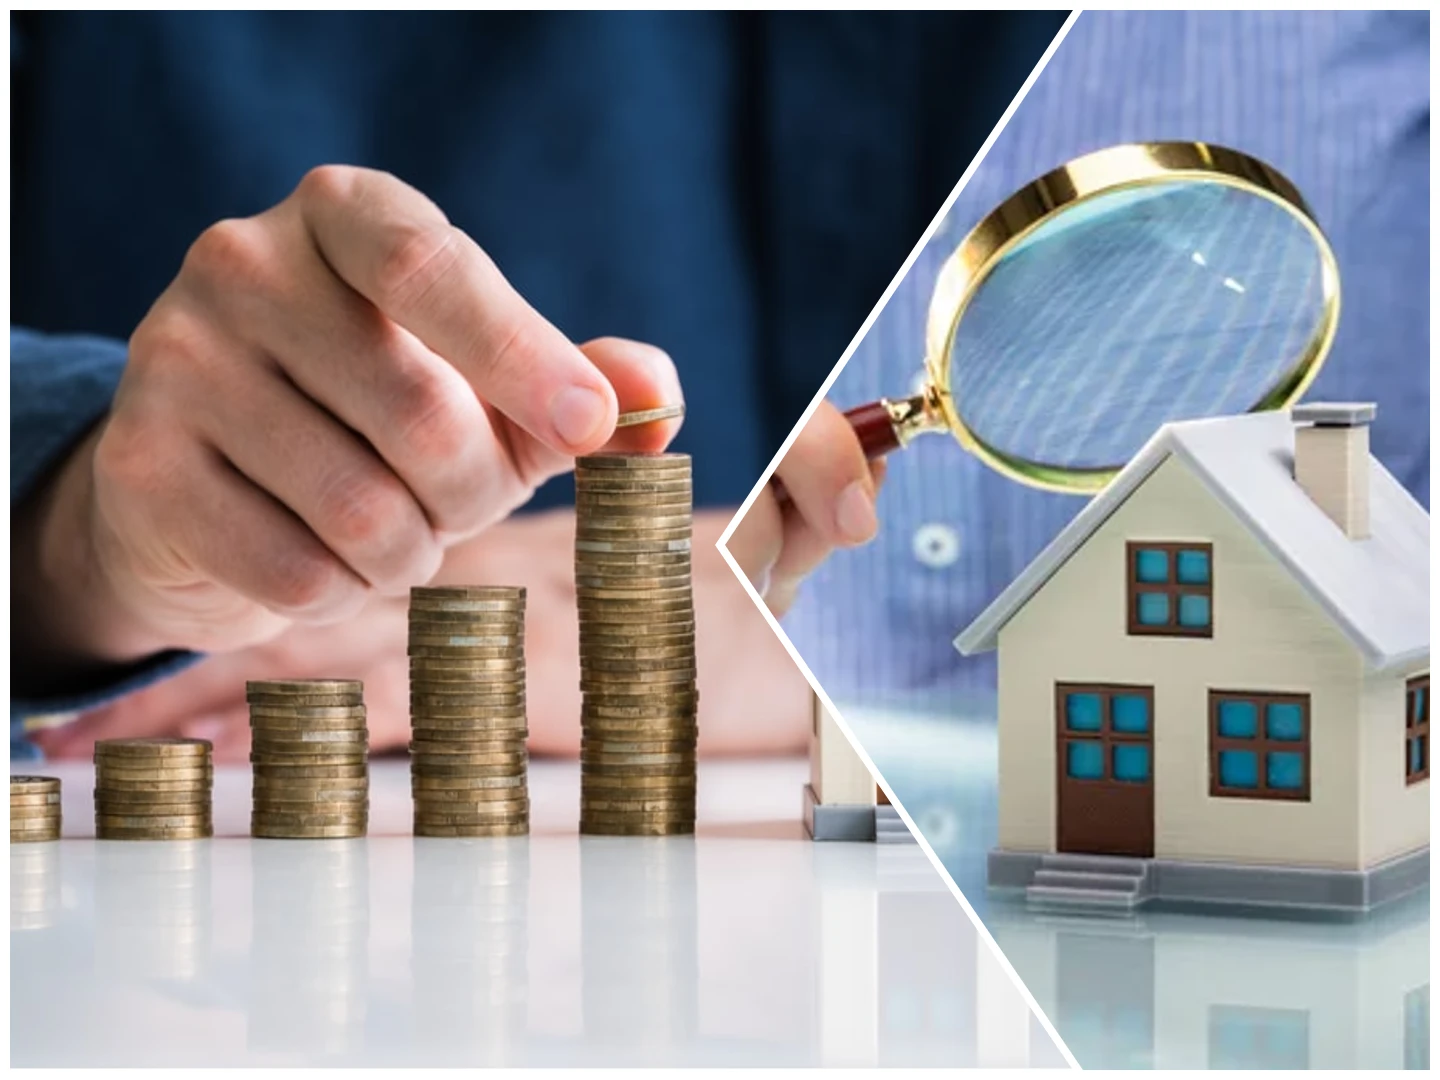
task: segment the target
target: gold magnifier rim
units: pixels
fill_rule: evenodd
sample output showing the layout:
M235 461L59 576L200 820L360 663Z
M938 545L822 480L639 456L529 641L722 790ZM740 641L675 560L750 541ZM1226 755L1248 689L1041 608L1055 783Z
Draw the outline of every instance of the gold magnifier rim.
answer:
M1057 492L1084 493L1102 490L1120 467L1078 469L1054 466L1009 454L979 438L961 419L950 389L951 359L955 336L967 306L999 262L1028 236L1070 207L1114 192L1182 181L1208 182L1241 189L1281 207L1308 230L1321 258L1322 318L1304 349L1271 389L1246 411L1255 412L1284 408L1296 401L1316 378L1330 350L1338 323L1340 300L1338 265L1329 243L1297 188L1281 173L1260 160L1233 149L1201 142L1154 142L1117 145L1072 160L1022 187L991 212L963 239L941 269L929 306L926 335L927 409L954 434L963 447L999 473L1029 486Z

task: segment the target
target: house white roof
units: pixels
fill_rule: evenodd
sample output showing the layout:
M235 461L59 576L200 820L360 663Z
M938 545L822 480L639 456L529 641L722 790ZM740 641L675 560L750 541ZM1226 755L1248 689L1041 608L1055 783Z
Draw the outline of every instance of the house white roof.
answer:
M1294 427L1288 412L1271 412L1168 425L1160 430L1126 467L954 641L964 655L994 649L1000 630L1164 460L1173 456L1181 461L1291 573L1357 648L1373 671L1404 667L1429 658L1429 514L1372 455L1370 462L1370 538L1351 541L1296 483L1293 476Z

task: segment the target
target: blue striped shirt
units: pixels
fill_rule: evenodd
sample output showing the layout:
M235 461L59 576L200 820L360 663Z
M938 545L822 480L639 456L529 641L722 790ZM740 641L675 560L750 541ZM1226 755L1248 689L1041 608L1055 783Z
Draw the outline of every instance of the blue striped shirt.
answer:
M1107 12L1082 14L859 346L828 395L839 407L910 393L924 356L925 314L939 267L972 227L1018 186L1080 154L1125 141L1192 140L1228 145L1269 162L1296 182L1331 242L1341 267L1342 318L1331 356L1308 397L1378 402L1371 451L1429 507L1428 315L1429 173L1428 17L1427 13L1192 13ZM866 549L836 554L812 577L784 626L821 683L839 702L950 711L961 695L985 694L994 685L993 657L960 658L950 642L1025 566L1084 503L1077 497L1035 492L993 474L949 439L930 436L894 456L880 503L881 536Z

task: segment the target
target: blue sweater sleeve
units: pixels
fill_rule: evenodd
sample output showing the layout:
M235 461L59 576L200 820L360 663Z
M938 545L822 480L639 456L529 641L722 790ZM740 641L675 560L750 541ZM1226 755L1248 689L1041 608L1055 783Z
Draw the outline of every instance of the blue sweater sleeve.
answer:
M46 335L12 327L10 333L11 437L11 511L34 490L107 412L125 364L126 350L122 342L95 337ZM103 685L88 688L82 693L35 700L11 699L11 757L35 757L34 747L25 741L26 731L46 726L142 687L185 667L197 658L189 653L168 652L116 671Z

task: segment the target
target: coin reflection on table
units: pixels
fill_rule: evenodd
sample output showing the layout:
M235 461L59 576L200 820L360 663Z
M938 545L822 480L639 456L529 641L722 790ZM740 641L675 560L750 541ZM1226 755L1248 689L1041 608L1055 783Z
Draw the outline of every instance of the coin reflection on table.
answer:
M13 844L10 849L10 907L12 932L46 929L58 920L61 903L60 858L61 845L54 843Z
M416 838L414 845L412 909L412 972L415 1045L432 1049L464 1049L466 1065L514 1065L527 1037L528 958L527 914L530 874L528 841L523 838L454 839Z
M212 955L212 885L211 844L205 840L172 840L95 844L95 963L97 972L131 981L146 979L193 981L205 975Z
M624 1052L614 1064L669 1060L675 1046L689 1043L698 1032L699 952L695 845L687 838L587 838L581 845L582 1009L587 1039Z
M301 1053L319 1056L343 1055L360 1049L364 1044L370 919L368 850L363 838L251 845L252 937L248 1046L251 1051Z

